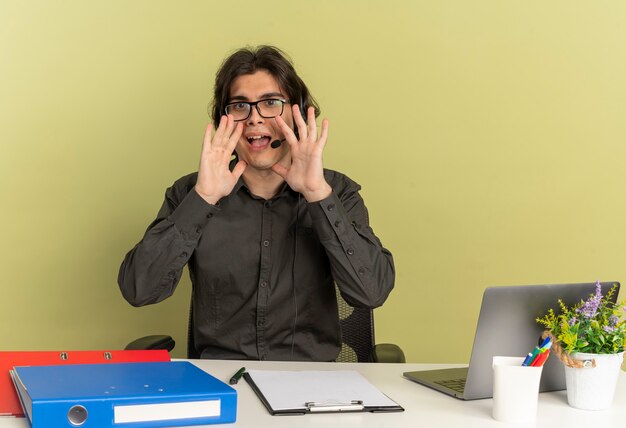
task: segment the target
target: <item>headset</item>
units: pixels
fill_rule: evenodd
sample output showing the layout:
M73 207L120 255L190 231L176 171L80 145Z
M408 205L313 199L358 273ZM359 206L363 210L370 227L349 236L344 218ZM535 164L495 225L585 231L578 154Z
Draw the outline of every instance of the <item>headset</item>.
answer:
M291 361L294 357L295 338L298 315L297 292L296 288L295 275L296 262L297 258L299 213L300 209L302 195L298 192L297 202L295 207L296 211L294 229L294 240L292 266L291 274L292 286L292 296L293 300L294 316L292 329L291 352ZM279 148L286 140L286 137L281 139L276 139L270 143L270 148L275 149ZM298 105L301 115L305 118L305 101L301 94ZM299 139L298 127L294 125L293 131L297 139ZM210 117L211 115L211 105L210 104L206 107ZM236 152L233 152L235 159L237 158Z
M298 317L298 311L297 296L295 276L295 271L297 255L297 248L298 232L299 216L301 197L301 193L298 193L296 208L296 214L294 228L294 243L292 265L292 293L294 313L294 317L292 329L291 358L292 361L294 357L294 351L296 328ZM271 143L271 147L274 149L278 148L286 139L276 140ZM304 114L304 100L301 98L298 104L301 114ZM297 139L299 136L297 126L294 126L294 133Z
M277 139L271 142L270 146L272 147L270 148L276 149L282 145L282 143L286 141L286 137L282 139ZM302 116L304 117L305 112L304 111L304 100L300 98L300 102L298 104L299 109ZM294 125L294 133L297 139L299 136L297 126Z
M294 313L294 317L292 329L291 354L291 360L293 360L294 355L294 351L296 328L298 318L298 314L297 293L296 288L295 273L297 253L298 227L301 195L302 194L298 193L296 208L296 215L294 227L294 242L291 277L292 275L292 294Z
M294 241L292 265L291 275L292 285L292 296L294 312L294 316L292 329L291 352L291 361L294 357L295 338L298 315L297 292L296 288L295 273L297 254L297 243L298 233L299 215L301 199L301 194L298 193L294 228ZM272 149L278 149L287 138L273 140L270 145ZM304 117L304 100L301 98L298 106L303 117ZM299 139L299 135L297 127L295 125L293 131L297 139Z

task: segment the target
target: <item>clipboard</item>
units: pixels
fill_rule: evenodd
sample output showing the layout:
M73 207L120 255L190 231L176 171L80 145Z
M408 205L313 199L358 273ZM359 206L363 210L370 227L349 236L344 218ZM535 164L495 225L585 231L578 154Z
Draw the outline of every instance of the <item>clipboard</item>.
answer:
M384 394L368 381L358 371L293 371L249 370L243 376L271 415L277 416L284 415L301 415L319 413L350 412L399 412L405 410L400 405Z

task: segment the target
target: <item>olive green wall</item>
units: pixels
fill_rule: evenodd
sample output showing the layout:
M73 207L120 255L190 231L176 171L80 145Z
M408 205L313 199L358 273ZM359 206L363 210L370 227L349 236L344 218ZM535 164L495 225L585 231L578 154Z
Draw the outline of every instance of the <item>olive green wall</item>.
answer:
M197 166L214 73L225 55L241 45L271 43L287 50L330 121L330 138L325 155L325 166L341 170L362 184L375 232L396 257L397 287L377 316L377 341L400 343L411 362L453 362L467 359L484 286L626 279L626 200L623 171L626 149L626 2L618 1L333 1L157 1L153 0L51 1L0 0L0 224L2 228L0 252L0 349L87 349L118 348L137 336L167 332L179 340L176 356L183 356L190 284L185 278L174 297L153 307L133 308L122 299L115 281L124 253L137 242L159 208L166 186Z

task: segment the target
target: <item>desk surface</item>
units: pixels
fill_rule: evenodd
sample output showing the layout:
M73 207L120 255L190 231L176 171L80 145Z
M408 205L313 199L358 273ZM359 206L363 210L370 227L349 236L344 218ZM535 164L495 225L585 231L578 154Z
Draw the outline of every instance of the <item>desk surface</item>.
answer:
M235 387L238 392L238 406L237 423L223 426L251 428L312 427L397 427L426 426L499 427L505 426L491 418L492 400L461 401L402 378L402 372L434 368L455 367L452 365L418 364L372 364L267 362L199 360L191 360L199 367L225 382L242 366L251 369L284 370L357 370L382 391L405 408L404 412L383 414L361 413L323 414L296 416L271 416L245 381L240 381ZM539 395L537 427L554 428L557 420L558 426L575 427L603 427L622 426L626 420L626 373L621 371L614 404L611 409L604 411L583 411L568 407L565 391L543 393ZM0 417L0 428L29 428L25 418L12 418Z

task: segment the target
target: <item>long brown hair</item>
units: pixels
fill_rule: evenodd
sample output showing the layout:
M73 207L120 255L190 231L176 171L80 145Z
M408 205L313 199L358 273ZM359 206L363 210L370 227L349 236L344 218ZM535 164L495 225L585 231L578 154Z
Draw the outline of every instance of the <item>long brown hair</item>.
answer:
M217 128L221 116L225 114L224 109L230 95L230 90L234 79L242 75L252 74L259 70L267 70L277 81L282 90L286 91L290 103L298 105L304 115L310 106L314 106L316 118L320 112L319 107L303 81L297 74L291 61L286 54L276 47L267 45L262 45L257 47L247 47L239 49L225 59L216 75L213 101L211 105L213 125Z

